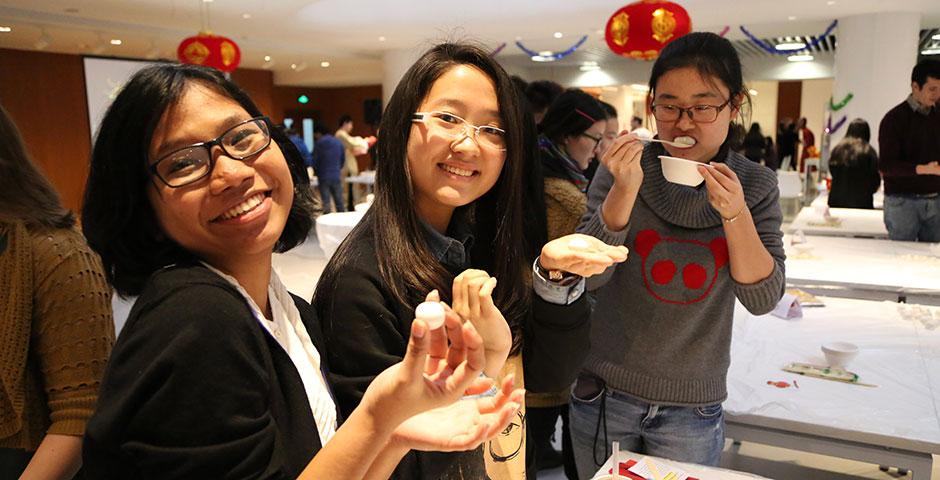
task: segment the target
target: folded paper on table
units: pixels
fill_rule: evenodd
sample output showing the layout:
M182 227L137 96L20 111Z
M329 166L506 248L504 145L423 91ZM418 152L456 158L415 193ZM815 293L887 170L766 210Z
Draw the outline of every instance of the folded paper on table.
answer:
M785 293L774 309L770 314L783 319L802 319L802 309L798 298L794 295L789 293Z

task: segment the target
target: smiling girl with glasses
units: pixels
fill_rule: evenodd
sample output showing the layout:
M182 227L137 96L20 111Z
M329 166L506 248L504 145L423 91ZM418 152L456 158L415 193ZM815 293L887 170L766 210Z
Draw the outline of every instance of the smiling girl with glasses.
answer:
M329 374L328 345L322 340L321 323L309 304L289 293L271 267L272 256L304 241L312 222L309 183L300 153L280 130L273 129L248 96L216 70L196 66L158 65L139 71L122 90L102 120L94 149L81 220L89 243L101 256L110 282L120 295L139 295L115 346L83 444L84 469L89 478L278 478L388 478L395 463L411 448L448 451L472 448L506 428L523 397L506 381L492 398L455 402L467 390L476 394L490 387L477 379L486 359L479 334L450 314L445 329L430 331L424 321L414 321L400 363L391 362L362 396L361 407L342 416L336 410Z
M545 244L545 223L533 121L505 71L481 48L458 44L441 44L426 52L404 75L383 113L377 152L376 198L370 209L333 256L322 275L313 300L320 314L334 319L326 328L340 409L345 412L355 407L374 376L401 358L408 341L414 305L425 300L425 291L436 289L434 296L453 301L454 310L481 333L487 354L486 376L505 378L511 374L530 391L557 391L570 384L587 346L589 307L582 293L583 279L626 257L624 250L581 235L582 250L570 248L568 238ZM407 456L394 478L485 478L522 480L526 470L525 417L519 416L501 439L476 452L444 455L419 453ZM533 264L541 273L534 277Z

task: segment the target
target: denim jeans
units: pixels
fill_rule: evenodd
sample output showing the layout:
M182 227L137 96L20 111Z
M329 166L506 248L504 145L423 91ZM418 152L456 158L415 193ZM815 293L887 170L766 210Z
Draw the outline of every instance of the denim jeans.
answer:
M579 398L573 393L569 407L572 442L579 478L590 479L610 454L610 442L619 440L621 450L628 450L640 454L647 454L682 462L714 466L718 464L724 445L723 409L720 404L698 407L685 407L650 404L610 388L606 388L590 398Z
M320 192L323 211L324 213L328 213L332 211L343 212L344 208L342 182L338 181L336 182L319 182L318 187ZM332 199L335 209L330 207L331 199Z
M891 240L904 241L940 242L940 195L932 198L923 198L911 196L886 195L884 206L884 222Z

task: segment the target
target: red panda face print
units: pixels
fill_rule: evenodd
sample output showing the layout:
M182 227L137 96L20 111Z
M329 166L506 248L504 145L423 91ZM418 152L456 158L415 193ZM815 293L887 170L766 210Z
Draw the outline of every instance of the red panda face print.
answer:
M692 304L700 301L708 295L714 286L718 272L728 264L728 251L725 237L717 237L707 244L699 241L673 238L662 238L655 230L643 230L638 233L633 250L641 257L644 284L649 293L660 301L675 304Z

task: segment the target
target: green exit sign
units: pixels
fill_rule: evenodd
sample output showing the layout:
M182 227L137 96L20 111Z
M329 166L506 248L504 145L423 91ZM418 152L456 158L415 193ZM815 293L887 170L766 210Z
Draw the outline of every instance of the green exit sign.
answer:
M310 100L308 96L304 94L302 95L300 95L297 99L298 102L302 104L306 104L309 103Z

